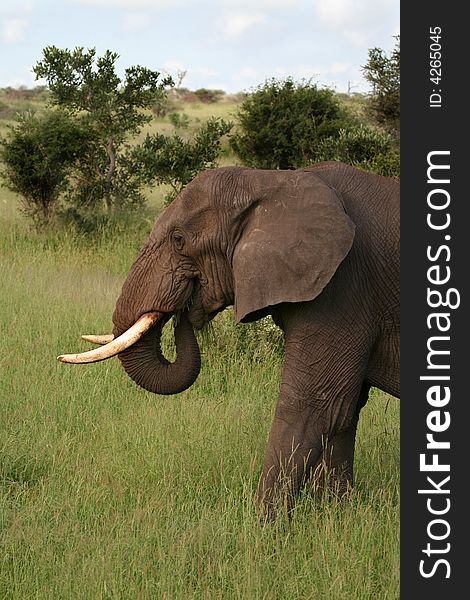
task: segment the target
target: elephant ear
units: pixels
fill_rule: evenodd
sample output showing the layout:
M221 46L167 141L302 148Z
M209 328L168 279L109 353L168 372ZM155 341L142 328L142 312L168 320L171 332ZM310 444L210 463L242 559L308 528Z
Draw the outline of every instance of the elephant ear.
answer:
M354 238L355 226L346 213L338 193L319 178L309 173L293 172L289 175L279 171L270 173L272 182L264 190L248 213L244 229L233 256L235 295L234 309L237 322L247 322L262 317L267 308L285 302L302 302L312 300L320 294L350 250Z

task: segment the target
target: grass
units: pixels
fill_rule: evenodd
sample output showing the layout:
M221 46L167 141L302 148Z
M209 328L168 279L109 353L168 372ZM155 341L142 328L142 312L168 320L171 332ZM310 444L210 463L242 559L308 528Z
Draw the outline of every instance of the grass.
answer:
M362 415L357 441L356 486L348 501L325 500L319 507L306 492L299 500L290 526L281 517L273 526L261 527L252 504L281 373L282 355L270 329L263 325L234 327L230 314L223 313L202 340L203 368L196 385L177 397L160 398L135 387L115 359L87 367L61 365L54 359L60 352L84 349L79 333L109 331L111 314L125 274L146 234L125 234L118 239L108 234L92 240L62 233L32 234L16 211L14 195L3 192L0 201L0 326L2 333L0 355L0 599L203 598L237 599L398 598L399 544L398 402L375 390Z

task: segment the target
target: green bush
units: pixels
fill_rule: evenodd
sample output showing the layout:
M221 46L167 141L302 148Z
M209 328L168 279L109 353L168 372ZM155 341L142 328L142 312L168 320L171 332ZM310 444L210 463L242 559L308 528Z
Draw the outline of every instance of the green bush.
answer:
M203 88L195 90L194 94L198 100L204 103L215 103L219 101L226 93L222 90L215 90Z
M385 176L399 178L400 176L400 151L396 148L394 148L385 154L377 154L369 163L371 171Z
M192 140L184 140L180 135L167 136L160 134L147 135L143 143L129 151L128 158L137 170L142 172L148 183L156 182L169 185L173 192L166 197L167 203L171 202L186 184L190 181L202 170L215 167L217 159L221 151L221 139L231 131L232 124L216 118L212 118L202 125Z
M392 137L388 134L362 126L340 130L338 135L323 139L319 144L317 150L317 161L334 160L344 162L379 174L399 177L399 161L398 152L394 147Z
M89 132L78 122L60 110L51 110L39 117L30 112L19 117L17 124L9 128L9 132L0 145L0 157L4 165L2 176L6 187L22 196L22 209L37 223L48 223L58 208L60 194L68 188L70 171L80 158L87 154L91 143Z
M175 129L188 129L190 122L190 117L185 113L173 112L168 115L169 120Z
M290 169L302 167L315 161L317 157L317 146L322 139L333 136L343 127L350 123L352 118L340 106L334 92L328 89L321 89L310 82L295 83L292 78L281 81L271 79L247 96L241 105L237 115L238 124L237 131L231 138L231 146L242 162L248 166L270 169Z
M359 127L350 129L341 129L336 136L322 139L318 147L318 157L322 160L339 160L351 164L358 164L369 160L377 154L385 152L390 148L391 138L384 134L370 129L360 125Z
M323 139L319 144L317 150L317 161L334 160L344 162L379 174L399 177L399 156L398 151L394 146L392 137L388 134L362 126L340 130L338 135Z

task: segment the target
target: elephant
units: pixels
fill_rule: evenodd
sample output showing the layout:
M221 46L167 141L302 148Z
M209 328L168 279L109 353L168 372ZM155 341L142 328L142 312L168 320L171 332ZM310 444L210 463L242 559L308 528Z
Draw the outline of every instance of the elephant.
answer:
M202 329L214 316L232 304L237 323L251 322L269 314L284 333L284 358L281 383L256 497L263 514L271 514L280 501L291 509L301 488L323 466L331 475L328 481L342 496L352 487L355 440L359 415L373 386L399 398L399 181L363 171L342 163L330 161L297 170L263 170L241 167L220 167L199 173L161 214L126 278L113 315L113 336L94 341L110 343L80 355L64 355L58 358L64 362L89 362L117 354L126 372L139 386L157 394L175 394L191 386L200 372L200 354L194 331ZM162 354L160 340L163 325L174 315L178 317L174 332L177 357L172 364Z

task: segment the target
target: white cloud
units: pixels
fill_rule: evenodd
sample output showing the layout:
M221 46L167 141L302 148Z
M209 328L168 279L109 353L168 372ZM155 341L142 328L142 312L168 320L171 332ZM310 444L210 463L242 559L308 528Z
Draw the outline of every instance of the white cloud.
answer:
M334 29L338 29L346 24L350 21L353 6L353 2L349 0L316 0L316 11L318 15L329 28ZM357 10L360 10L359 5ZM358 2L356 6L360 3Z
M327 72L334 74L343 73L349 70L352 65L348 62L344 62L338 61L331 64Z
M325 28L341 34L355 47L367 46L381 28L388 25L388 17L395 8L396 0L342 0L316 0L315 5L316 14Z
M266 23L267 19L265 15L260 13L237 13L227 15L221 20L218 23L218 29L223 37L233 39L239 37L247 31L253 28Z
M186 6L197 6L202 4L216 8L243 9L247 7L252 8L292 9L299 6L305 2L305 0L72 0L74 3L95 6L106 6L124 8L160 8Z
M133 9L142 8L156 9L160 8L173 7L181 5L188 4L191 0L72 0L73 3L94 6L119 8L129 8Z
M134 32L141 31L147 28L150 24L151 20L148 14L143 12L132 12L126 13L123 17L122 23L124 31Z
M199 67L189 67L185 64L175 59L170 59L165 62L163 66L165 70L174 72L175 71L188 71L188 73L196 74L208 77L212 77L218 75L218 72L211 68L201 66Z
M5 19L2 25L2 30L1 37L3 42L7 44L13 44L18 42L22 40L24 36L25 31L29 24L28 20L17 18Z
M258 79L258 74L256 70L254 68L250 67L244 67L236 74L236 78L238 79L242 79L253 80Z
M283 78L290 76L297 80L308 79L318 79L319 77L326 78L346 73L351 69L352 64L348 62L335 61L329 65L300 65L288 67L283 66L279 66L274 69L274 74L276 77Z
M9 15L11 16L13 12L17 15L20 13L29 13L33 10L34 6L34 0L3 0L0 4L0 15Z
M202 76L203 77L209 77L207 78L218 76L219 74L217 71L211 68L205 67L195 67L197 68L190 69L191 73Z
M343 34L346 39L354 46L358 48L366 47L368 45L368 41L371 37L371 31L364 31L344 30Z
M182 71L187 70L187 67L181 62L175 59L169 59L163 64L163 68L167 71L169 72Z
M235 6L239 8L247 6L251 8L270 8L291 9L299 6L304 3L305 0L218 0L213 0L213 3L219 6L223 5L230 6Z

